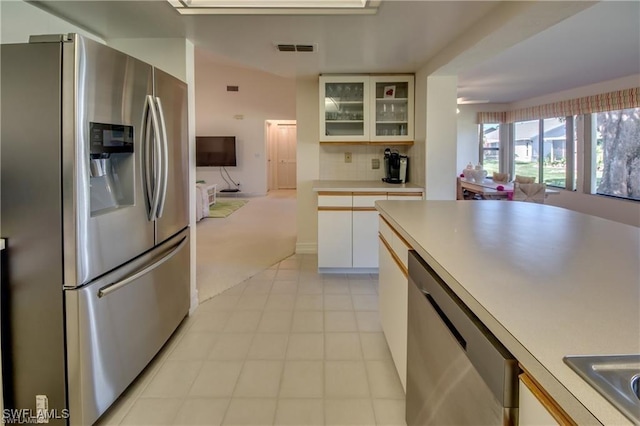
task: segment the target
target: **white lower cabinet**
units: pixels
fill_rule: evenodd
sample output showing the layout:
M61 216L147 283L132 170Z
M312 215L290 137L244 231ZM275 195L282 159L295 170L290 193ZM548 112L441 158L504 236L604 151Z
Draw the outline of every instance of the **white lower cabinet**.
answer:
M318 211L318 266L321 268L352 268L352 211Z
M375 207L375 202L379 200L387 200L387 192L379 193L353 193L353 200L352 233L353 237L353 268L378 268L378 219L379 215Z
M407 257L409 248L400 239L380 217L379 266L379 312L382 328L397 371L404 389L406 390L407 368L407 340L408 318L408 281L406 268L400 258ZM397 251L393 246L402 248ZM402 245L398 246L398 240Z
M519 376L519 426L545 426L568 425L577 425L544 390L525 372Z
M375 207L375 202L379 200L419 200L423 198L421 191L404 193L400 192L327 192L318 192L318 267L324 269L360 269L364 271L378 268L378 219L379 215ZM406 265L406 254L400 250L396 250L399 254Z
M379 215L377 211L353 211L353 268L378 268L378 252L377 248L378 242L377 224Z
M390 200L422 200L423 198L423 193L421 192L409 192L405 193L399 192L389 192L388 195L387 199Z

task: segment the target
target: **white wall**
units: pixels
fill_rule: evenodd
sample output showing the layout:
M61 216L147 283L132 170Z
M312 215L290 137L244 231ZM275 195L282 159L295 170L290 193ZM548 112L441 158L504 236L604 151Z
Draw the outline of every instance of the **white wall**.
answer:
M111 38L107 40L107 44L114 48L154 66L176 77L185 82L188 82L187 68L188 66L186 58L187 47L186 43L193 44L183 38Z
M402 154L408 155L408 148L404 146L384 145L380 144L370 145L342 145L338 144L334 145L328 143L320 145L320 157L319 161L320 171L320 179L327 180L361 180L379 181L385 176L384 165L384 150L388 147ZM372 165L373 158L379 160L379 169L373 169ZM352 153L350 163L345 162L345 153ZM409 158L409 171L413 166L413 158Z
M105 44L105 41L96 35L48 13L32 5L19 0L0 0L0 43L28 43L30 35L57 34L77 33Z
M459 113L457 117L457 167L456 169L459 175L469 162L475 165L479 162L479 139L477 117L477 112L501 111L505 111L510 107L506 104L468 104L466 105L458 105Z
M414 94L415 98L414 116L414 145L409 148L409 154L411 163L409 173L410 181L418 185L425 187L426 171L425 172L426 162L425 154L426 134L427 112L427 82L428 72L423 68L416 73L415 78Z
M317 198L316 193L312 191L312 181L319 178L319 105L318 101L319 81L315 79L297 79L296 84L297 148L297 234L296 253L317 253Z
M640 202L627 200L617 199L609 197L561 190L558 195L552 195L548 196L544 203L565 208L579 212L592 215L638 227L640 227Z
M268 186L267 175L267 153L265 124L266 120L296 120L296 87L295 80L280 77L260 71L214 63L196 53L196 135L201 136L236 136L237 167L228 167L227 169L233 180L241 183L240 190L249 195L266 195ZM228 187L220 175L220 168L197 168L197 178L211 184L218 183L218 190ZM227 85L239 86L239 92L226 92Z
M456 103L457 83L457 76L428 76L426 80L426 133L425 156L426 163L425 168L426 173L425 184L426 191L425 198L429 200L456 200L456 185L457 125Z

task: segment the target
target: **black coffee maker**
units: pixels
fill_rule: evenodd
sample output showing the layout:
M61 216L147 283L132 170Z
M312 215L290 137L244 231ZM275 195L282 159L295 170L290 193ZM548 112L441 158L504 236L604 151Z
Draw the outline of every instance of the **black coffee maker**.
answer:
M399 184L407 182L408 164L408 157L405 155L401 155L398 151L387 148L384 153L384 158L385 176L382 180L385 182Z

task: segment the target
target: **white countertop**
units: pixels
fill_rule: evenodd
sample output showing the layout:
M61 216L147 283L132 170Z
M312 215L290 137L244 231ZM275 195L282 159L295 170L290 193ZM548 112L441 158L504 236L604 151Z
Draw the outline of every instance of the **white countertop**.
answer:
M569 355L640 354L640 228L630 226L548 205L518 202L422 201L377 201L376 206L380 212L458 295L578 424L627 425L631 422L564 363L562 358Z
M393 192L409 192L424 191L424 188L411 183L401 184L393 184L380 181L367 181L345 180L315 180L313 183L313 191L317 192L322 191L347 192L374 192L378 191Z

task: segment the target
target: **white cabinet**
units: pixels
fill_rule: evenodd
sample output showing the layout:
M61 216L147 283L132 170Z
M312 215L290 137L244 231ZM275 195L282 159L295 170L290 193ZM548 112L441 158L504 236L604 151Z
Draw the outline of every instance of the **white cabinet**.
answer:
M375 200L387 200L387 192L379 193L353 193L353 213L352 222L353 226L352 230L353 240L353 268L378 268L378 230L377 232L379 214L375 208Z
M319 140L323 142L347 142L412 143L414 136L414 76L410 75L362 76L321 76L319 82L320 129Z
M519 426L543 426L572 425L576 424L544 390L525 372L519 376Z
M379 200L394 199L422 199L422 191L410 192L388 192L384 191L346 192L318 191L318 267L325 270L332 269L352 269L356 272L373 272L378 266L378 221L379 215L375 207L375 202ZM401 249L401 242L397 241L397 251L403 255L406 269L406 248Z
M379 311L382 328L393 358L394 363L404 389L406 390L407 368L407 340L408 318L408 279L407 262L409 246L387 223L381 216L379 222Z
M422 200L423 198L423 193L421 192L389 192L388 195L387 199L390 200Z
M349 191L345 193L328 193L324 195L319 195L318 200L318 264L319 268L352 268L352 195Z
M372 141L388 142L401 141L413 141L414 135L414 76L407 76L394 75L390 76L370 76L370 89L372 101L371 108L370 134Z
M368 76L320 76L320 141L359 142L369 141L369 116L370 110L369 89L370 85Z
M387 198L387 192L373 193L361 193L344 192L340 193L319 193L318 200L318 268L363 268L374 269L378 267L377 237L377 223L378 213L375 209L374 204L376 200L383 200Z
M318 267L352 268L352 215L350 211L318 211Z

